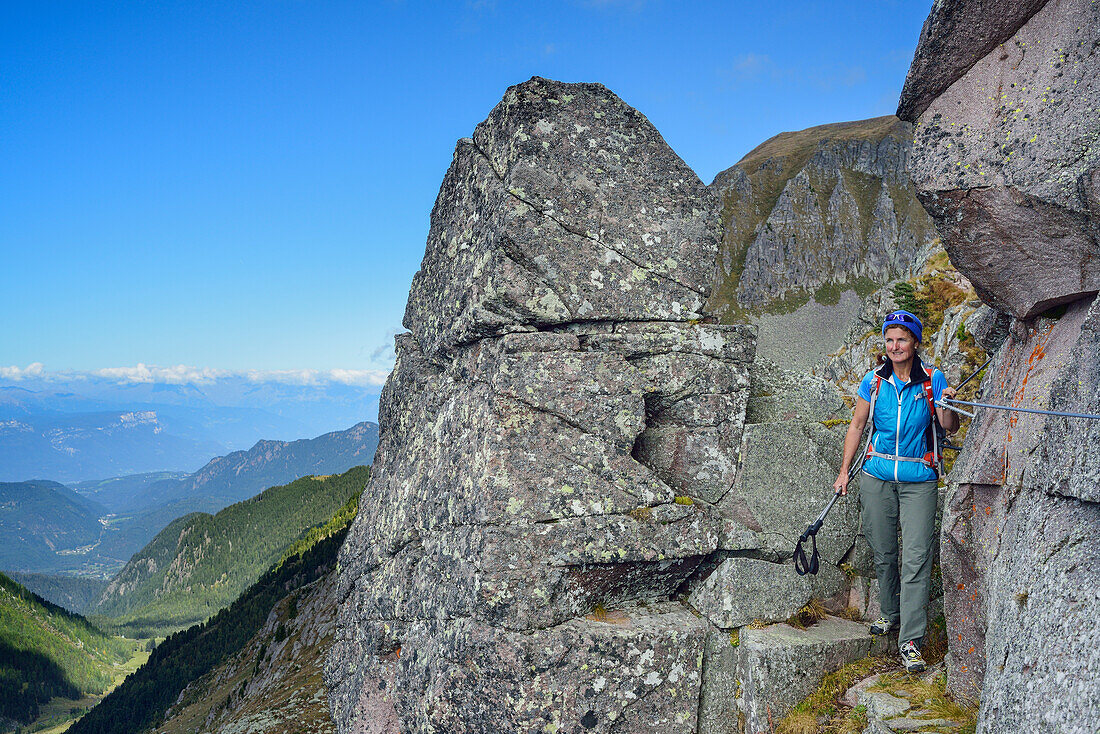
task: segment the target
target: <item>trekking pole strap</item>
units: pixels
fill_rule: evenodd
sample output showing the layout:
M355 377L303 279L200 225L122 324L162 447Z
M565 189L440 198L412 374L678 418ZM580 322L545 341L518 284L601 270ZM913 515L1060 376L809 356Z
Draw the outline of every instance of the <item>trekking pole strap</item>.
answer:
M808 559L801 544L807 539L805 533L796 546L794 556L794 563L796 571L800 576L809 575L816 575L819 569L819 555L816 543L816 533L809 535L808 539L812 540L812 552Z
M796 571L800 575L814 575L818 573L820 563L816 540L816 535L823 525L824 519L841 496L839 489L833 495L818 517L801 535L792 554ZM866 459L866 451L870 441L870 433L874 432L872 427L858 461L850 468L847 475L849 483L862 466ZM803 545L808 539L813 546L810 554L807 558Z

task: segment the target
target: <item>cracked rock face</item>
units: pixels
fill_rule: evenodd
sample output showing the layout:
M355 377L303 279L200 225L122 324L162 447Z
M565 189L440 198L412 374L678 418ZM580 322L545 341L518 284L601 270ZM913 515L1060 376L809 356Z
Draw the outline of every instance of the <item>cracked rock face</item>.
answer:
M935 221L951 259L989 305L1023 320L1100 290L1100 113L1100 6L1088 0L1057 0L1046 3L1016 3L1009 16L1038 4L1042 8L1012 22L1018 29L961 75L915 119L915 147L910 170L921 200ZM985 24L1002 22L1002 4L953 3L979 12ZM923 34L918 59L929 49L954 43L955 38L925 39ZM923 83L911 73L914 86Z
M967 435L966 448L956 463L945 507L941 551L945 590L945 606L951 650L948 668L949 691L971 700L981 700L990 731L1010 731L1020 710L997 700L1008 698L1042 719L1042 711L1007 691L1014 686L1034 692L1030 695L1062 696L1063 680L1095 680L1100 667L1092 626L1084 618L1100 613L1100 565L1094 561L1099 509L1095 480L1100 472L1100 424L1094 421L991 410L978 416ZM984 380L983 402L1100 414L1100 299L1074 303L1061 318L1014 324ZM1100 701L1093 691L1078 690L1083 711L1100 711ZM1071 714L1065 723L1069 732L1078 714ZM1019 661L1014 667L1004 662L1009 654Z
M963 0L941 0L935 3L922 29L916 52L902 91L897 114L900 119L914 120L922 114L935 99L979 61L1014 34L1048 0L1020 0L1010 3Z
M380 399L380 443L359 514L341 551L338 632L325 670L334 720L342 732L480 731L696 731L706 621L670 599L717 549L723 522L713 505L735 480L754 346L753 327L698 323L717 249L715 200L641 116L599 85L572 85L535 79L513 88L469 141L461 141L436 203L425 258L411 290L395 366Z
M472 138L460 140L434 208L424 261L413 282L403 322L430 356L439 355L484 336L582 321L617 320L684 320L701 318L715 262L718 214L711 194L643 116L599 84L565 84L537 78L509 89L503 100L475 130Z
M1100 210L1096 193L1100 160L1100 6L1088 0L1051 0L1045 3L1020 3L1005 14L1002 6L973 1L938 4L922 37L917 59L960 45L976 31L948 24L929 34L943 8L970 19L971 27L1008 29L1009 34L937 94L917 118L912 172L920 198L936 221L951 259L990 306L1012 317L988 318L982 336L997 351L982 383L982 403L1100 414L1100 244ZM1100 696L1095 685L1100 669L1095 619L1100 613L1097 547L1100 509L1100 423L1080 419L979 409L952 474L944 514L941 547L949 639L948 690L955 696L981 701L978 732L1092 731L1100 717ZM915 65L906 89L935 88L934 76Z

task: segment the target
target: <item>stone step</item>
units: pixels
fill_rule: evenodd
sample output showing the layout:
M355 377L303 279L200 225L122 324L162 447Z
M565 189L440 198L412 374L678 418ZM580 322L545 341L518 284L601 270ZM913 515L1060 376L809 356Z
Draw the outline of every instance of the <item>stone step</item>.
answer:
M803 631L786 624L776 624L760 629L744 627L740 630L738 646L715 646L708 641L708 654L704 669L704 704L701 708L700 733L709 734L732 731L727 723L743 717L743 731L751 734L771 730L802 700L812 693L825 675L865 656L886 654L888 644L885 638L870 636L867 625L835 617L827 617ZM733 704L722 704L705 689L713 683L717 687L729 689Z

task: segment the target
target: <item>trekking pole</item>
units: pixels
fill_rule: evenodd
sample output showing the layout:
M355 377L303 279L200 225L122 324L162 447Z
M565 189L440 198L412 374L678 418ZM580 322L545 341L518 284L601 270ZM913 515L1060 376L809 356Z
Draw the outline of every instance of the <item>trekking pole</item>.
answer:
M989 363L992 359L992 356L989 356L984 363L971 373L971 375L961 382L955 389L959 390L981 372Z
M986 360L955 388L958 391L980 373L981 373L994 357L989 356ZM945 434L943 434L941 444L942 448L947 450L960 451L962 447L949 442ZM944 403L942 399L935 403L941 407L967 416L973 419L974 415L966 411L956 409Z
M824 519L837 501L841 496L841 492L837 490L815 521L809 525L798 540L793 554L793 558L796 572L800 575L817 575L819 568L819 555L816 543L816 534L821 529ZM849 482L863 464L862 460L849 470L848 475ZM808 559L802 545L808 540L812 541L812 550Z

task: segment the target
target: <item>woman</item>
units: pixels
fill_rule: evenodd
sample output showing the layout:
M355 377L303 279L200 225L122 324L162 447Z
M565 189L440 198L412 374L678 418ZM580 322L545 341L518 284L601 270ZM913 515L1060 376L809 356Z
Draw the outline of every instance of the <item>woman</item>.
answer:
M882 326L886 357L880 367L867 373L861 382L853 418L845 437L843 461L834 489L842 495L847 494L848 472L859 448L859 442L874 402L871 440L859 482L864 534L873 552L882 616L871 627L872 634L883 634L899 628L899 647L907 672L919 672L926 668L920 650L927 624L925 607L928 603L937 502L937 473L932 415L933 409L941 426L950 434L958 428L958 418L953 412L931 405L942 398L956 396L940 369L925 367L918 354L923 326L914 314L901 310L888 314ZM902 539L900 574L897 532L900 523Z

